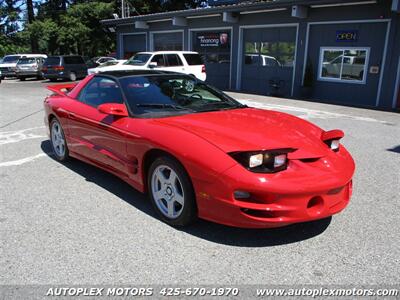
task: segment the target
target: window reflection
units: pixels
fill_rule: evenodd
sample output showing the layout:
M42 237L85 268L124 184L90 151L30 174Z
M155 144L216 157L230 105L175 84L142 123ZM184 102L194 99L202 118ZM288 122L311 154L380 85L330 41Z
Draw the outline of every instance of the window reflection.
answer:
M158 51L175 50L179 51L183 50L182 47L182 33L180 32L175 32L173 33L158 33L153 35L154 51Z
M293 67L294 63L295 43L293 42L285 42L281 41L271 42L255 42L247 41L244 46L245 52L244 62L248 65L255 65L263 67Z
M359 49L323 49L321 53L322 53L322 65L320 71L320 78L331 78L346 81L350 80L354 81L364 81L364 75L366 64L367 50Z

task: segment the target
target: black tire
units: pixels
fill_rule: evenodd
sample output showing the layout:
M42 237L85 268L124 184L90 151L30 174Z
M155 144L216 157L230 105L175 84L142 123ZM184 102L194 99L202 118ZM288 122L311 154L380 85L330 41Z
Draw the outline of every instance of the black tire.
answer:
M63 162L68 160L69 158L69 152L67 144L63 130L61 124L58 120L57 118L53 118L50 123L50 139L53 151L54 156L58 161ZM54 124L58 124L59 128L60 128L60 132L65 144L64 143L65 150L62 155L58 152L56 148L55 143L53 139L53 132Z
M21 76L22 77L18 77L19 80L21 81L25 81L26 78Z
M58 80L55 78L50 78L50 80L49 78L50 82L56 82Z
M149 197L152 204L154 208L161 220L168 224L172 226L181 227L189 225L197 220L197 207L196 203L194 190L189 176L183 166L176 160L170 157L166 156L161 156L154 160L150 167L148 171L147 178L147 185ZM179 180L181 187L183 191L184 204L181 212L178 217L174 218L170 218L163 214L163 213L158 206L153 196L152 187L152 179L154 171L161 166L166 166L172 169L176 174Z

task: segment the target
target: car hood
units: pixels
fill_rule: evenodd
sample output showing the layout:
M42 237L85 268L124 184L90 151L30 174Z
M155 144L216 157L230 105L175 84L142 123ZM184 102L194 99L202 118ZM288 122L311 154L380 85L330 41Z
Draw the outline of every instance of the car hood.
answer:
M237 109L190 114L181 116L158 119L158 122L183 129L192 133L208 141L225 152L268 150L291 148L297 150L289 154L289 158L293 159L314 158L322 157L326 155L329 148L321 140L322 129L300 118L284 113L268 110L264 110L252 108Z

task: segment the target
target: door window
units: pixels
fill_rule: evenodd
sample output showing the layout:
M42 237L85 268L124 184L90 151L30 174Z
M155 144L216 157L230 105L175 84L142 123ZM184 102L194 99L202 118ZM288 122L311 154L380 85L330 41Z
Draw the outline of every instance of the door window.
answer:
M122 95L119 87L117 83L113 80L108 78L102 77L94 77L88 84L80 93L78 97L78 100L91 106L96 107L102 104L109 103L123 103Z
M156 62L158 67L162 67L166 66L164 58L164 55L160 54L155 55L152 59L151 62Z
M173 67L178 66L182 66L183 64L180 58L177 54L167 54L166 57L167 63L168 61L168 66Z

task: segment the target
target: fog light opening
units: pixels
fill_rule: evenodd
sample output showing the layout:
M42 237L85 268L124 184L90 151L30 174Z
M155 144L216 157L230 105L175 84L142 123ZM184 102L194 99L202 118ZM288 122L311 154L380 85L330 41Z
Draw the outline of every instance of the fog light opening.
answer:
M249 192L240 190L236 190L238 191L234 191L234 198L239 200L240 199L249 199L251 195L250 194Z
M310 199L307 205L307 211L310 216L317 216L321 214L324 208L324 202L322 198L323 197L317 196Z

